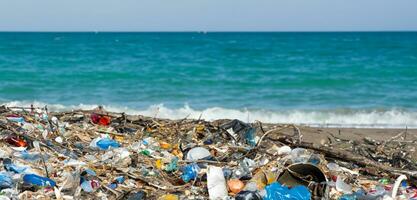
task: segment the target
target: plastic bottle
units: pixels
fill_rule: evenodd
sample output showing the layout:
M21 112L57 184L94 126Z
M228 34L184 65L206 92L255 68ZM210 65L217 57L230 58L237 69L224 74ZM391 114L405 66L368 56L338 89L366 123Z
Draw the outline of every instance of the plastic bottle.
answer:
M345 194L351 194L352 192L352 186L344 182L342 178L339 176L338 176L335 184L336 188L336 190L344 193Z
M117 148L121 146L118 142L112 139L108 138L102 138L96 142L97 147L98 147L103 150L106 150L110 148L110 147L115 148Z
M291 151L291 159L293 163L306 163L309 159L311 155L306 149L302 148L296 148Z
M190 181L190 180L194 180L198 175L198 173L200 169L197 164L193 163L193 164L186 165L183 169L182 180L186 183Z
M57 184L53 180L46 177L39 176L34 174L27 174L23 176L23 179L24 183L29 184L35 185L43 187L49 186L53 187Z
M328 162L327 167L330 171L332 171L336 172L341 171L341 169L339 165L335 163L329 163Z
M245 159L239 163L239 167L238 169L234 171L234 177L241 179L241 178L246 179L250 179L252 175L251 171L255 168L256 164L255 161L252 160L247 158L243 158Z
M207 172L207 185L208 189L209 197L210 200L214 200L223 199L228 196L228 194L226 186L226 181L223 174L222 168L214 166L209 166Z

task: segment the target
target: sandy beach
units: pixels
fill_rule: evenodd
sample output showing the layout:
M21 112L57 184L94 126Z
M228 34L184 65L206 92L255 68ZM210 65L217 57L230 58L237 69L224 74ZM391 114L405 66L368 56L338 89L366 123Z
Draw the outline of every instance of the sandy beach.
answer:
M378 129L372 128L320 128L304 126L300 126L300 131L302 131L304 137L303 137L306 142L310 142L320 144L324 144L329 143L328 138L332 135L336 136L343 139L359 141L366 137L373 139L382 141L387 140L401 133L406 131L405 129L398 129L376 128ZM407 133L410 139L413 137L417 136L417 129L407 129ZM292 130L285 130L285 133L289 134L292 133Z
M389 188L381 195L386 196L400 189L393 185L396 178L409 178L406 184L413 188L416 182L414 141L417 135L417 130L346 128L325 128L309 127L293 124L247 123L233 119L209 121L190 119L173 120L105 111L101 107L94 110L77 110L65 112L48 112L43 108L28 109L0 107L0 130L3 134L3 141L0 148L5 160L3 164L7 172L5 179L13 174L23 178L23 183L31 187L36 185L49 188L49 193L44 193L40 190L34 192L24 189L17 190L14 197L49 197L58 198L61 193L84 199L93 199L104 196L109 199L132 198L136 195L152 199L217 199L229 196L239 200L248 195L259 196L263 193L271 193L272 187L295 186L304 187L305 196L295 199L337 199L352 192L364 191L363 196L372 196L376 187L380 185L382 179ZM289 178L287 173L294 173L290 170L316 178L307 182L293 182L297 179ZM59 193L50 192L50 186L56 185L68 188ZM23 184L21 179L4 184L4 187L11 187L15 184ZM414 189L409 192L402 191L401 195L414 195ZM252 181L258 189L254 191L249 189ZM39 158L39 154L48 155L43 160ZM82 185L77 178L70 178L81 176ZM225 174L224 170L230 170L230 175ZM69 169L73 174L65 174ZM339 184L344 184L344 189L340 188ZM74 193L78 189L83 193Z

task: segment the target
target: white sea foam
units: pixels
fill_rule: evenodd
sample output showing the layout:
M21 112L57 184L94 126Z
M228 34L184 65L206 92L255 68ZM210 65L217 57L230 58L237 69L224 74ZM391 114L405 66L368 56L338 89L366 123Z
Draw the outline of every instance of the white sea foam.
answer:
M103 107L107 110L115 112L124 112L128 114L138 114L147 116L171 119L180 119L184 118L197 119L199 118L211 121L218 119L238 119L247 122L253 122L257 120L266 123L290 123L324 127L350 127L373 128L417 128L417 112L402 110L398 109L382 110L318 110L314 111L310 110L289 110L283 111L261 110L249 110L245 109L241 110L217 107L213 107L204 109L194 109L187 105L180 108L169 108L161 104L151 106L145 109L134 109L126 107L108 105ZM29 106L32 104L36 107L41 107L48 105L48 109L52 111L65 111L77 109L82 109L89 110L97 107L99 105L89 105L83 104L75 105L46 104L42 102L20 101L12 101L5 103L0 103L9 107L18 106Z

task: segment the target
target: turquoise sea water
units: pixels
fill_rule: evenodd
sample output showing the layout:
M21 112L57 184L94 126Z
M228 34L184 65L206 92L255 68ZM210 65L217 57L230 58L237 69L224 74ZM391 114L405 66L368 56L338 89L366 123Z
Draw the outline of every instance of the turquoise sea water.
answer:
M404 127L417 125L417 32L394 32L360 33L350 32L346 33L0 33L0 104L14 105L47 104L53 109L60 110L79 108L91 108L97 105L105 105L107 109L169 118L198 117L201 113L203 118L210 120L220 118L238 118L246 121L261 120L267 122L287 122L323 125Z

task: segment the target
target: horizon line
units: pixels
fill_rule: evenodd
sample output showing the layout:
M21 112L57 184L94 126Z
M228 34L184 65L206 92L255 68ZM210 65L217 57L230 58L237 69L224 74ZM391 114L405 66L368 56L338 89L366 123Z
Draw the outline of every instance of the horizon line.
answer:
M417 32L417 30L351 30L353 31L345 30L331 30L321 31L317 30L301 31L249 31L125 31L121 30L117 31L81 31L26 31L18 30L20 31L12 30L0 30L0 33L376 33L399 32L403 32L401 33L410 32Z

